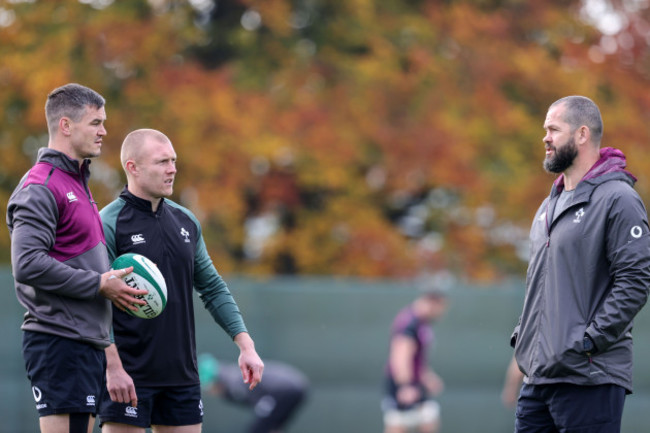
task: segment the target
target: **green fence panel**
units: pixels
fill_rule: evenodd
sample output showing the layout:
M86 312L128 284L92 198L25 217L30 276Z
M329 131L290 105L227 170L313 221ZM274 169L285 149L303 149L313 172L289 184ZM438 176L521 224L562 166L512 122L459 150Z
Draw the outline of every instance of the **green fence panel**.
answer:
M258 351L263 358L285 361L301 369L309 378L311 385L309 398L288 429L287 433L374 433L382 431L380 403L390 323L399 309L416 297L417 293L404 282L329 278L284 278L258 279L229 277L227 281L241 309ZM450 307L446 315L435 327L437 339L431 356L432 366L445 380L445 391L440 397L443 433L483 433L512 432L515 413L501 405L500 394L506 368L512 354L508 341L522 306L524 290L523 281L513 280L503 284L484 287L457 285L450 291ZM30 433L38 431L38 420L22 361L20 325L24 311L16 300L9 269L0 270L0 312L4 333L0 343L0 400L0 433ZM650 424L650 326L650 313L643 311L637 319L635 329L635 393L627 399L623 425L623 432L645 432ZM210 396L204 396L204 433L241 433L250 416L248 409L235 406ZM236 361L237 349L196 299L197 342L198 352L209 352L222 359Z

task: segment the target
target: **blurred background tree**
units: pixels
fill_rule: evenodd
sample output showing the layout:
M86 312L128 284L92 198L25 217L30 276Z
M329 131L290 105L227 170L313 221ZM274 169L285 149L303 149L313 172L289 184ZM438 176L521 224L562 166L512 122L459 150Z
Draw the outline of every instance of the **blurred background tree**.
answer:
M604 145L619 147L626 153L630 170L638 176L637 190L649 201L650 143L650 30L647 0L548 0L532 2L521 0L358 0L336 1L314 0L137 0L126 2L107 0L0 0L0 202L3 213L10 193L47 140L43 107L48 91L71 80L96 89L107 98L108 130L102 157L93 161L93 191L101 208L123 188L124 177L119 162L119 147L126 133L141 126L160 129L172 139L179 157L174 199L193 209L201 220L209 250L221 273L338 275L372 277L408 277L422 271L447 271L477 283L525 273L528 229L532 216L554 179L543 171L543 121L549 103L570 93L588 95L600 105L605 123ZM9 239L0 236L0 260L9 261Z

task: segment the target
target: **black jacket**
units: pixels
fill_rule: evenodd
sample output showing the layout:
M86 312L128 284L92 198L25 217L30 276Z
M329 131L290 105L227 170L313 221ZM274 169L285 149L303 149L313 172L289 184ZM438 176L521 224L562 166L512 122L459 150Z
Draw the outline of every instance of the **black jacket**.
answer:
M163 199L154 214L149 201L138 198L125 189L118 199L106 206L101 212L109 255L111 261L123 253L135 253L143 255L153 261L161 271L165 279L168 292L167 305L160 315L152 319L141 319L123 312L114 307L114 339L125 370L133 379L136 386L185 386L199 383L196 355L194 310L193 305L193 288L197 290L206 307L222 328L233 338L237 334L246 330L241 314L226 284L216 270L207 252L203 239L199 222L189 210L169 200Z

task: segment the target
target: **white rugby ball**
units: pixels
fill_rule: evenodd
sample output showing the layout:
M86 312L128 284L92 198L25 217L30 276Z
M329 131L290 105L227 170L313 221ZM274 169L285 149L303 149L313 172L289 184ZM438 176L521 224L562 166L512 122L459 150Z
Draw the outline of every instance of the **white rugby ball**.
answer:
M112 265L112 269L121 269L133 266L133 272L129 273L122 277L126 284L134 288L148 290L148 294L135 297L147 301L145 305L133 304L139 309L135 311L128 309L125 311L132 315L140 318L149 319L156 317L161 314L165 307L167 302L167 289L164 277L156 265L143 255L131 253L126 253L116 258Z

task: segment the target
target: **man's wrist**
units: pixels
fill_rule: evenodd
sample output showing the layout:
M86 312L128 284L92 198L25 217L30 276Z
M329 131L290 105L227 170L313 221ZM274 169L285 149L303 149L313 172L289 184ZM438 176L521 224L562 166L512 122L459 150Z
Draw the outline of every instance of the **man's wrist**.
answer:
M255 350L254 342L250 336L247 332L239 332L234 338L234 342L238 347L242 351L251 350Z

